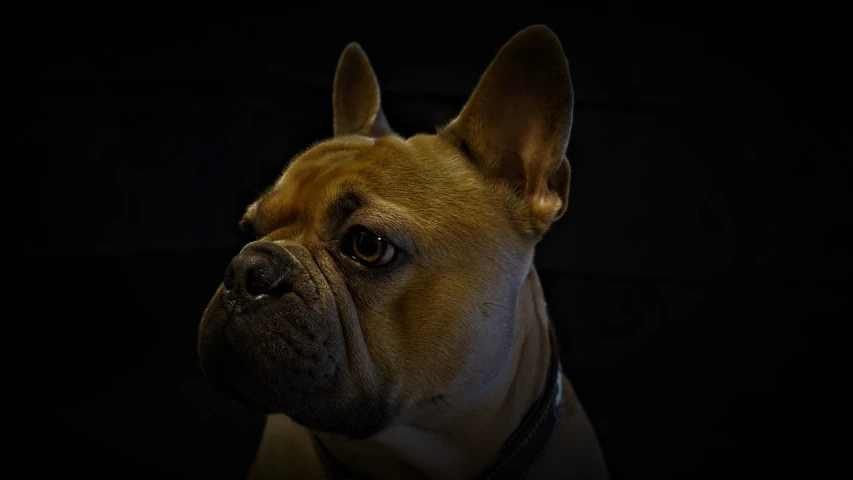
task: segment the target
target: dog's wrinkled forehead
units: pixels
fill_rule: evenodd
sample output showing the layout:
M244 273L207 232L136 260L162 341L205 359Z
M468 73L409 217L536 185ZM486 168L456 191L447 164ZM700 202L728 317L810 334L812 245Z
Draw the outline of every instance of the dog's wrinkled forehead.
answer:
M396 136L377 138L352 135L329 139L310 148L291 163L277 182L248 209L244 218L249 219L259 237L309 239L305 235L316 235L317 240L332 240L352 212L365 213L357 218L369 227L387 228L386 234L411 232L425 246L440 237L464 242L476 242L486 229L506 227L488 194L486 185L474 166L450 143L435 135L417 135L406 139Z
M302 226L311 225L323 220L324 209L347 210L358 206L354 205L365 193L363 172L370 162L364 153L374 147L375 139L355 136L334 139L315 145L294 159L277 181L247 209L246 218L250 218L258 235L266 235L278 229L297 224Z

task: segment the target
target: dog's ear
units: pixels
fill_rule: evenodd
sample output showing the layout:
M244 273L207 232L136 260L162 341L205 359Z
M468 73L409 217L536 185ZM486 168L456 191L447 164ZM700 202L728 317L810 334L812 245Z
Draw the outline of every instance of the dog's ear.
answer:
M516 199L524 199L524 208L530 212L527 228L530 233L541 234L566 211L570 179L570 168L566 154L572 122L573 92L568 63L559 39L547 26L535 25L522 30L504 45L482 76L477 86L458 116L438 133L455 144L472 159L486 176L510 187Z
M365 53L358 43L353 42L346 46L339 59L334 79L333 94L333 124L335 136L355 134L377 137L393 133L386 119L381 107L379 84L368 59Z

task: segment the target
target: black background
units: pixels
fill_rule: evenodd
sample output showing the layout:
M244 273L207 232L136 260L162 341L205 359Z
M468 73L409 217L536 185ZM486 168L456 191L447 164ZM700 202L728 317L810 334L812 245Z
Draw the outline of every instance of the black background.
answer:
M536 260L560 337L564 365L597 429L614 478L751 478L782 472L809 477L847 466L846 329L849 313L851 132L848 28L841 10L810 3L796 7L701 4L679 8L594 2L536 7L533 3L482 5L337 5L290 8L139 6L10 10L3 17L5 103L8 122L6 260L8 277L4 329L4 469L23 467L31 474L59 472L118 478L147 474L195 478L243 478L260 435L261 418L215 398L202 382L195 357L195 332L202 309L242 241L236 223L245 207L302 148L331 134L331 83L338 54L349 41L359 41L374 63L389 121L402 135L431 130L453 117L500 46L523 26L545 22L560 36L570 62L576 94L575 124L569 150L574 176L568 212L539 247Z

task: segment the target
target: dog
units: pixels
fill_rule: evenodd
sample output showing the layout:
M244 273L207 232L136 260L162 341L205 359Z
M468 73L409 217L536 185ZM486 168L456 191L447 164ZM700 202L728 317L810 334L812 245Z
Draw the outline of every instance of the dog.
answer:
M571 171L566 154L573 117L573 91L568 62L558 37L546 26L535 25L519 31L498 52L457 117L434 133L403 138L393 131L382 109L379 85L367 56L357 43L348 44L339 58L333 86L333 138L317 143L295 157L279 178L248 207L239 225L254 238L229 262L222 282L203 313L198 332L198 353L204 378L213 390L251 409L268 414L259 449L248 473L250 478L608 478L598 439L560 364L556 340L533 259L536 245L567 208Z

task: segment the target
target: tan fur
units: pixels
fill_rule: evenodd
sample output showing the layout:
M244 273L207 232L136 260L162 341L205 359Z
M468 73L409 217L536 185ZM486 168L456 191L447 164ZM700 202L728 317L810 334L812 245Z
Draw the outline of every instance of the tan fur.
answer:
M403 277L377 291L370 284L352 292L356 306L370 306L359 313L359 320L368 349L385 380L404 378L411 387L404 389L404 402L416 402L439 390L461 374L456 353L478 348L464 323L449 320L489 316L484 320L502 323L501 314L495 315L496 306L476 307L477 300L503 305L519 285L508 285L501 291L503 271L482 272L483 256L503 257L492 262L507 268L513 267L521 275L531 259L504 234L515 228L494 210L502 208L469 162L439 137L417 136L405 141L397 137L385 137L372 142L344 137L314 147L293 161L282 183L259 202L253 222L261 235L268 239L298 241L310 250L327 248L328 232L323 230L322 213L338 195L340 184L354 186L376 203L359 214L368 217L382 216L384 225L397 223L411 238L417 238L418 260ZM491 299L464 298L467 291L476 296L492 285L497 294ZM442 182L438 185L432 179L436 172L442 172ZM480 219L472 226L471 218Z
M545 303L532 261L536 243L566 209L571 171L565 153L572 121L572 90L568 66L558 39L547 27L534 26L519 32L497 55L458 117L436 134L401 138L390 129L382 112L378 82L363 50L355 43L346 46L338 63L333 94L335 136L298 154L276 184L247 209L244 221L253 224L261 240L307 250L316 264L315 281L333 293L346 347L346 378L338 393L345 399L359 391L378 391L394 405L397 417L389 427L368 439L354 440L335 434L316 432L337 457L365 475L384 478L471 478L495 463L502 443L513 432L543 387L550 352ZM386 232L400 244L407 263L393 273L367 278L350 273L337 254L342 231L331 226L327 209L346 191L357 191L366 202L347 222ZM270 415L252 473L252 478L304 478L323 476L305 429L282 415ZM588 445L596 441L590 431L570 438ZM585 423L579 404L572 406Z

